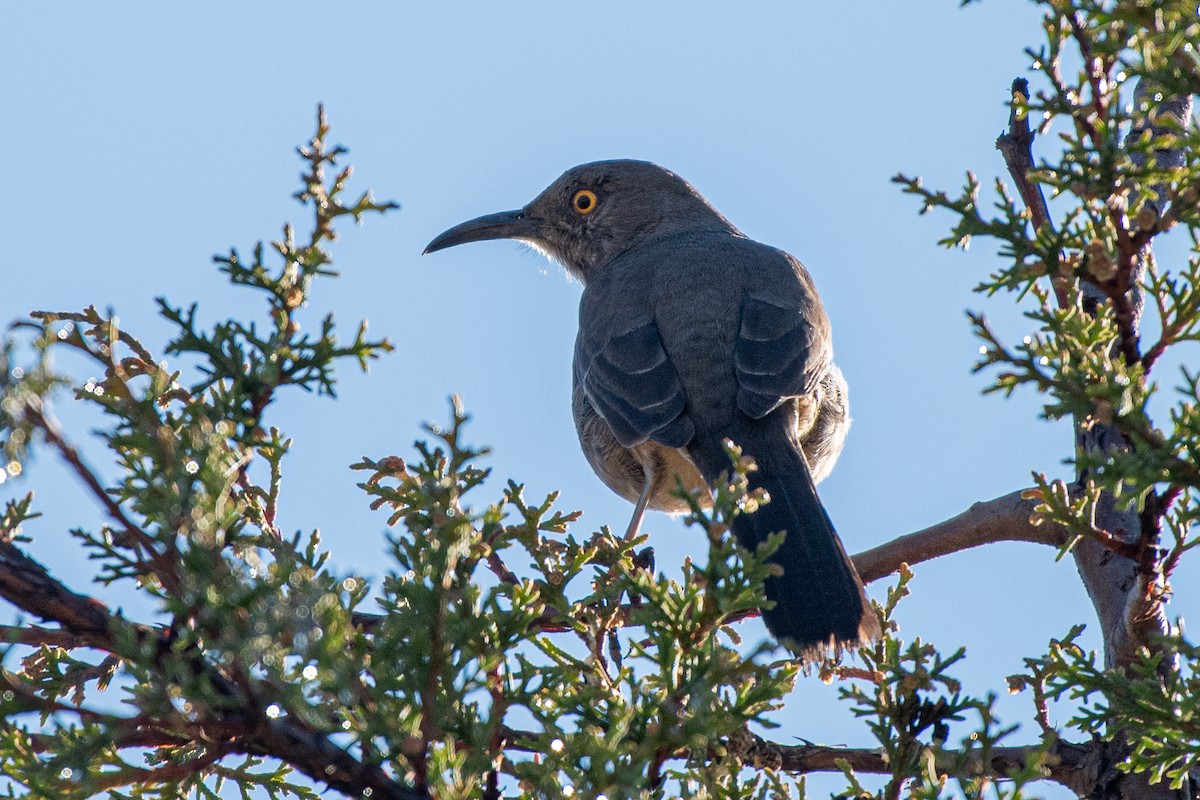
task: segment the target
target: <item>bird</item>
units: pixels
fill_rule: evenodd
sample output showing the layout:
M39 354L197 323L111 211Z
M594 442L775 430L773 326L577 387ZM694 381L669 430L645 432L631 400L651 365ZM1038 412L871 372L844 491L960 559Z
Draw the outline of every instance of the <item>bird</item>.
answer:
M591 467L609 488L636 505L626 536L637 533L647 507L675 514L689 510L678 485L711 503L711 488L731 471L725 441L732 441L756 461L749 487L765 490L769 501L732 519L732 532L741 546L752 552L774 532L787 534L769 560L779 568L766 578L763 617L769 632L800 659L810 661L870 643L881 635L880 625L814 484L829 474L843 446L850 423L847 383L832 359L831 326L811 276L796 257L745 236L679 175L648 161L622 159L587 163L569 169L523 208L478 217L445 230L426 246L426 254L469 242L512 238L548 255L583 285L573 363L572 410L582 450Z

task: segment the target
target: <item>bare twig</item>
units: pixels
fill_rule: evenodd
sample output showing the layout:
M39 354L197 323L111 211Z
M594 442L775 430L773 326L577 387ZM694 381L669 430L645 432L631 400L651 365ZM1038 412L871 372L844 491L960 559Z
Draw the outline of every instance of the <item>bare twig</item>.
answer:
M1047 226L1052 231L1053 225L1041 185L1030 180L1029 173L1035 167L1031 148L1036 137L1028 123L1027 111L1023 107L1029 99L1028 81L1022 77L1013 81L1011 89L1012 99L1010 106L1009 128L996 139L996 147L1003 155L1008 169L1029 212L1036 232Z
M498 552L491 550L486 557L486 562L490 570L504 583L515 585L519 583L519 578L506 566Z
M1012 82L1009 121L1009 128L996 139L996 147L1002 153L1009 172L1028 211L1036 232L1046 230L1053 233L1054 228L1045 197L1040 185L1030 179L1029 174L1035 167L1032 150L1035 135L1029 125L1027 111L1024 107L1029 97L1028 80L1018 77ZM1053 288L1060 307L1065 307L1068 301L1065 286L1054 283Z
M896 573L903 564L915 564L964 550L1000 541L1020 541L1061 547L1067 542L1068 532L1062 526L1049 522L1037 525L1030 521L1037 501L1023 498L1024 489L991 500L977 502L961 514L917 532L902 536L851 557L864 583L870 583ZM549 633L573 631L577 628L559 609L547 609L534 624L538 631ZM609 609L608 628L632 627L635 615L645 610L644 605L629 603ZM369 632L380 623L381 615L355 611L353 618L355 625ZM752 609L730 615L725 622L730 623L759 616L759 610Z

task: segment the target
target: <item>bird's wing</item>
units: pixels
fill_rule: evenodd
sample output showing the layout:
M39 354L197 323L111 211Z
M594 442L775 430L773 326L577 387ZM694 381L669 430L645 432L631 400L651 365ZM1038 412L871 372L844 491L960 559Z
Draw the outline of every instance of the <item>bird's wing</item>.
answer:
M614 335L590 352L581 339L577 345L576 362L587 398L607 423L621 445L629 448L651 439L671 447L683 447L693 438L694 426L685 414L686 396L678 375L666 352L656 322L651 318L643 318L622 333Z
M749 293L742 305L738 334L734 347L734 367L739 386L737 400L738 408L752 418L762 418L788 398L808 394L815 391L830 362L831 357L826 325L815 324L806 313L808 309L771 291L764 290Z

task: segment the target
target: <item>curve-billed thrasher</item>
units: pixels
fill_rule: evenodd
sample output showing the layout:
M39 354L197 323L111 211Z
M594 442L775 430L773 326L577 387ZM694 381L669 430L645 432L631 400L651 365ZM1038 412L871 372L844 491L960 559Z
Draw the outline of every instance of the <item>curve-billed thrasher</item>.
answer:
M778 639L807 657L876 638L881 631L857 576L817 495L814 482L828 474L841 449L849 423L845 381L832 360L829 323L809 274L792 255L746 238L679 176L651 163L618 159L573 167L524 208L477 218L445 231L427 246L425 253L472 241L509 237L530 244L560 262L584 284L574 362L574 416L582 448L593 469L610 488L637 505L629 532L635 532L646 505L674 513L687 508L673 493L677 478L703 494L731 466L722 442L730 438L758 463L750 484L767 490L771 501L754 513L736 516L732 529L742 546L752 550L772 532L787 531L786 540L771 558L783 572L766 580L766 595L775 605L763 612L768 628Z

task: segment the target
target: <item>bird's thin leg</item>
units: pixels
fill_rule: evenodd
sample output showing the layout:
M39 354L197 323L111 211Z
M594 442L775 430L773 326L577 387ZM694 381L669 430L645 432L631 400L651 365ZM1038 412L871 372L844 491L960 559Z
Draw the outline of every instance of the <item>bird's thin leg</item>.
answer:
M645 482L642 492L639 497L624 537L626 541L630 541L637 535L651 495L654 479L654 470L651 466L643 464L642 468L645 476Z

